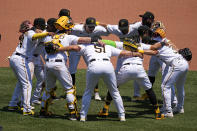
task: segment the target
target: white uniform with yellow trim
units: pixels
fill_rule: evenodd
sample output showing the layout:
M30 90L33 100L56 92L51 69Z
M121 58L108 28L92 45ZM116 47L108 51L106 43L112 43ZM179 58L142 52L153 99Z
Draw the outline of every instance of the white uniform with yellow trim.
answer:
M10 59L10 66L13 70L17 78L18 82L11 100L9 104L9 106L17 106L18 98L19 97L18 94L22 94L19 92L22 92L23 100L23 108L24 106L23 112L30 112L31 110L30 102L32 86L31 72L30 69L32 69L32 60L33 53L37 45L37 40L32 40L32 37L35 33L32 29L24 34L24 38L18 45L15 52L13 54Z
M126 34L124 34L119 30L118 25L107 25L107 29L109 33L113 34L119 37L120 41L124 41L125 38L131 38L131 39L135 38L136 39L137 37L138 41L140 41L139 38L139 34L137 29L141 26L142 26L142 22L137 22L133 24L130 24L129 27L129 32ZM140 96L140 89L138 84L134 81L134 96ZM117 61L116 68L116 72L119 72L117 71L121 68L120 67L122 64L119 58Z
M32 98L32 103L36 103L39 104L39 100L41 97L41 92L43 88L43 84L45 80L44 70L45 66L42 60L42 57L43 59L45 55L45 51L44 46L42 41L41 43L39 43L35 50L33 54L34 72L37 82L36 83L36 87L33 93Z
M67 65L67 56L66 52L57 52L59 53L51 54L46 54L46 90L43 95L42 97L42 101L41 106L44 107L46 106L46 101L51 97L50 93L55 86L56 80L58 79L65 90L66 94L67 92L67 96L66 101L71 104L68 104L68 108L71 109L75 109L74 104L74 102L76 99L75 95L71 92L74 92L75 90L74 88L73 90L72 79L68 70ZM53 40L60 40L60 44L63 46L67 46L75 44L77 44L79 37L77 37L73 35L62 34L58 34L53 37Z
M143 59L139 57L135 57L127 58L121 57L123 58L119 58L122 63L118 72L117 73L117 84L120 85L125 83L130 80L135 80L137 84L138 84L144 88L144 90L148 90L148 89L152 88L152 84L150 82L146 72L144 69L143 64ZM141 43L140 42L140 46L137 48L140 50L146 50L150 49L150 45L145 44ZM119 48L122 49L123 49L123 42L121 43L119 43Z
M179 53L168 46L163 46L162 48L158 49L158 53L159 52L156 56L168 66L169 66L170 69L169 70L165 76L162 82L161 88L163 89L164 105L166 108L166 112L172 112L171 101L171 88L175 83L176 85L177 90L178 96L177 94L178 103L177 105L178 109L183 109L184 103L184 98L185 94L184 89L185 79L186 81L186 75L189 67L188 63Z
M168 72L170 68L169 66L165 66L167 65L159 59L159 58L155 56L151 56L151 58L149 62L149 65L148 76L155 77L160 68L161 68L162 78L162 82L163 80L165 77L165 76ZM171 97L171 103L175 105L177 104L177 100L175 92L175 89L174 84L171 88L172 92ZM163 89L162 90L163 92Z
M142 27L142 23L141 22L137 22L133 24L130 24L129 27L129 32L126 34L124 34L119 30L118 25L112 25L108 24L107 27L108 32L115 35L119 37L120 41L124 41L125 38L134 38L139 36L137 28L138 29L141 25Z
M70 34L75 35L79 37L86 37L101 36L105 36L109 35L109 34L105 28L99 25L95 26L95 28L92 33L87 33L84 27L84 24L79 24L75 25L72 29L72 33ZM69 54L69 70L71 74L75 74L77 70L78 62L79 64L80 56L81 56L80 53L74 51L70 51Z
M88 109L90 104L91 98L92 93L94 92L94 88L98 82L99 80L99 78L103 78L104 82L105 82L110 93L115 103L116 109L118 110L119 116L119 117L123 116L124 117L125 116L125 112L121 96L120 95L117 87L116 78L113 66L111 62L110 61L110 57L113 56L117 56L120 54L121 50L115 48L108 45L107 45L104 47L103 47L96 45L89 44L87 45L80 45L81 48L80 53L82 53L88 63L88 67L86 77L86 88L82 98L82 105L80 113L81 118L84 119L87 117Z

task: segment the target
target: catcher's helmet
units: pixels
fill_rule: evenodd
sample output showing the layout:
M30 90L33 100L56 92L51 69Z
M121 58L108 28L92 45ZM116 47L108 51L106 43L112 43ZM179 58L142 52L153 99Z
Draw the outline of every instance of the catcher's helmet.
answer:
M69 30L73 28L74 26L72 22L71 22L67 16L61 16L54 24L56 28L56 29L61 30Z

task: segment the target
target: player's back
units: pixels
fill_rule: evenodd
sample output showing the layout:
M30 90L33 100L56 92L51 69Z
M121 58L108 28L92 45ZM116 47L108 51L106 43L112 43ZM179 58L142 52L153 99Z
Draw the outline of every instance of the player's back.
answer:
M170 65L173 60L180 57L181 58L183 57L175 50L171 47L167 46L163 46L162 48L158 49L158 53L159 52L156 56L158 56L159 59L164 62L168 65Z
M106 60L110 61L110 57L113 56L118 56L120 54L121 50L115 48L108 45L102 46L95 44L87 44L83 45L80 45L81 49L81 51L80 51L85 58L89 65L89 62L95 59L95 61L98 60L103 60L106 61L104 60L108 61Z

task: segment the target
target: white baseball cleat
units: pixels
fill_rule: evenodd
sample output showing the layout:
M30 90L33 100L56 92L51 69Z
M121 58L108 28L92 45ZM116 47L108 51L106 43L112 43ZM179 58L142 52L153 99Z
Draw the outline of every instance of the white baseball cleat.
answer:
M173 113L179 113L183 114L184 113L184 109L182 107L181 109L177 107L173 108Z
M166 111L163 113L161 114L164 114L165 118L166 117L172 118L173 116L173 112L171 111L172 112Z
M101 97L100 97L98 92L96 92L95 95L95 100L101 101Z
M126 121L125 116L121 116L120 115L119 120L122 122Z
M81 122L85 122L87 120L85 118L81 117L80 120Z

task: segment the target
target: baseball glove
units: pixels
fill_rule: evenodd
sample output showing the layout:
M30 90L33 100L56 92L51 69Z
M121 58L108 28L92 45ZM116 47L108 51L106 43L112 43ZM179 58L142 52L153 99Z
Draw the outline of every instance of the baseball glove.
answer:
M28 20L26 20L22 22L19 29L19 32L24 33L29 30L33 27L30 21Z
M166 36L166 31L164 30L166 30L164 25L161 21L158 21L154 22L151 28L155 35L158 35L162 37L163 38L167 37Z
M54 42L48 42L46 43L45 44L45 49L48 54L53 54L57 52L57 50L60 46L57 44L52 43Z
M190 61L192 58L192 53L190 49L188 48L184 48L182 49L181 49L178 51L180 55L181 54L187 61Z

